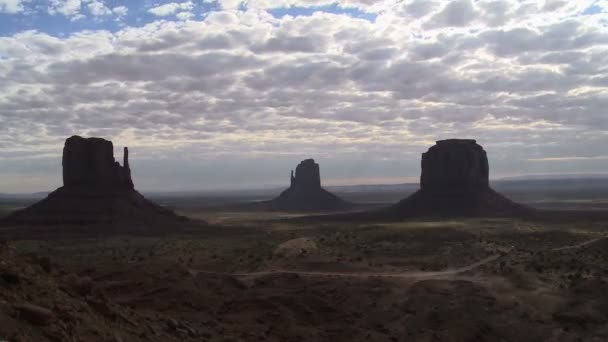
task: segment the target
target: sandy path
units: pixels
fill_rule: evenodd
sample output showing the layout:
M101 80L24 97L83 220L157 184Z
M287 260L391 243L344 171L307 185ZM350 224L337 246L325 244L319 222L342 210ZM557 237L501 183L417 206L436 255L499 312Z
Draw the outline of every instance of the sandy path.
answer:
M190 269L189 272L194 275L200 274L221 275L239 277L256 277L279 274L293 274L305 276L340 277L363 278L377 277L386 278L417 279L429 279L453 276L470 271L493 261L509 253L513 249L509 249L500 254L495 254L469 265L463 267L448 269L441 271L425 271L387 272L343 272L321 271L276 270L271 270L252 272L222 273L218 272L210 272ZM600 237L577 244L550 249L556 251L570 249L575 249L583 247L601 239Z
M551 249L551 251L558 251L572 249L577 249L586 246L595 242L599 240L603 239L603 237L599 238L597 238L583 242L578 244L560 247Z
M200 274L221 275L239 277L256 277L279 274L295 274L303 276L341 277L362 278L378 277L387 278L427 279L432 278L437 278L454 275L466 272L498 259L502 254L496 254L464 267L449 269L441 271L417 271L397 272L393 273L387 272L344 272L322 271L309 271L287 270L272 270L252 272L223 273L217 272L210 272L190 269L189 272L194 275Z

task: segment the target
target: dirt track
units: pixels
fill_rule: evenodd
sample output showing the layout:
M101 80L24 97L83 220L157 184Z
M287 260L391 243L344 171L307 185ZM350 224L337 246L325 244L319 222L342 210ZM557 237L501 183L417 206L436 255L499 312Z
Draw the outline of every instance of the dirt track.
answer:
M588 240L578 244L560 247L551 249L553 251L558 251L571 249L575 249L583 247L591 244L602 239L603 238L596 238L594 239Z
M310 271L284 270L273 270L253 272L221 273L190 269L189 272L194 275L203 274L242 277L256 277L279 274L296 274L302 276L340 277L363 278L377 277L384 278L401 278L422 280L423 279L435 279L464 273L475 269L493 261L509 253L513 249L510 249L500 254L495 254L467 266L439 271L414 271L390 273L384 272L361 272L357 273L351 272ZM596 238L578 244L565 246L551 249L552 251L556 251L581 248L602 239Z
M440 271L418 271L391 273L383 272L361 272L357 273L349 272L306 271L288 270L272 270L255 272L235 273L225 273L209 272L197 270L189 270L192 275L207 274L240 277L257 277L278 274L296 274L302 276L344 277L368 278L372 277L395 278L420 279L427 279L440 278L446 276L450 276L466 272L493 261L502 256L501 254L496 254L464 267L457 268Z

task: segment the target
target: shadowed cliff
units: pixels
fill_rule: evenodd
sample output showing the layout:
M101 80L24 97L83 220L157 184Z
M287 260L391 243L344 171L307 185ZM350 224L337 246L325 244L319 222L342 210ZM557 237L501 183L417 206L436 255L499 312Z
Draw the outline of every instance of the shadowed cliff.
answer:
M276 198L270 201L270 207L275 210L288 211L311 211L338 210L350 208L351 204L345 201L321 187L320 174L319 165L312 159L306 159L296 167L295 174L292 170L290 187L284 191Z
M508 199L491 188L489 184L489 164L486 152L475 140L461 139L440 140L426 152L422 154L420 185L420 189L410 196L404 199L387 211L396 217L429 216L513 216L527 213L532 210Z
M63 171L63 186L51 193L43 200L31 206L13 213L6 218L4 222L26 224L83 224L106 223L147 224L163 224L187 220L146 199L134 189L128 157L128 150L125 146L122 166L114 159L112 142L101 138L83 138L79 136L72 136L66 140L63 151L62 163Z

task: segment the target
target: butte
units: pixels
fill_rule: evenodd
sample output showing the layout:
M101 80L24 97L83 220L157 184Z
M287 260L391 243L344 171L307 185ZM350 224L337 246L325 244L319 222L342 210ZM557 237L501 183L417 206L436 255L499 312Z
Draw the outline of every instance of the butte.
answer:
M46 198L26 208L15 212L7 217L4 221L13 224L47 225L68 224L125 224L133 228L144 225L172 224L186 219L148 200L135 190L128 159L128 150L125 146L122 167L114 158L112 142L101 138L85 138L78 136L72 136L65 141L62 160L63 172L63 186L50 193Z
M489 182L489 164L486 152L475 140L465 139L438 140L427 152L422 154L420 185L420 189L387 210L393 218L405 218L417 216L437 216L441 217L458 216L519 216L529 214L531 209L510 200L491 188Z
M341 210L350 208L351 204L345 201L328 191L322 188L321 184L319 164L315 163L314 159L306 159L299 163L294 171L291 171L291 183L289 188L285 190L277 197L269 202L272 210L291 211L318 211Z

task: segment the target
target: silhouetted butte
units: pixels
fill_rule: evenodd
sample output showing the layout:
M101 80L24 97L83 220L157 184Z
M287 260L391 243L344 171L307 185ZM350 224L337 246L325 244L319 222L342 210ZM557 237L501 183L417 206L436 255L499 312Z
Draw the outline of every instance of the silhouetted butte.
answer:
M297 165L296 170L291 172L291 183L289 188L284 191L276 198L271 201L271 207L276 210L295 211L337 210L349 208L352 205L331 193L321 187L319 164L315 163L314 159L305 159Z
M72 136L65 141L62 160L64 185L48 195L48 197L33 205L8 216L6 221L16 223L43 224L78 224L101 223L124 223L133 224L140 223L163 224L185 219L176 215L172 212L146 199L134 189L128 157L128 150L125 146L122 166L114 159L112 142L101 138L83 138L79 136Z
M489 165L486 151L475 140L465 139L438 140L427 152L422 154L420 186L419 190L394 206L390 210L392 214L398 217L425 216L508 216L526 213L529 209L508 199L491 188L489 184Z

